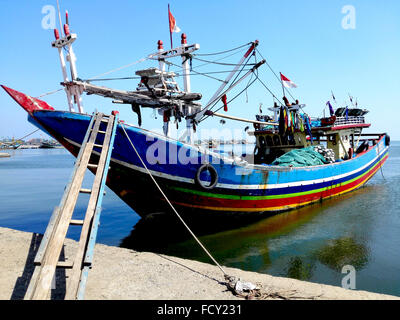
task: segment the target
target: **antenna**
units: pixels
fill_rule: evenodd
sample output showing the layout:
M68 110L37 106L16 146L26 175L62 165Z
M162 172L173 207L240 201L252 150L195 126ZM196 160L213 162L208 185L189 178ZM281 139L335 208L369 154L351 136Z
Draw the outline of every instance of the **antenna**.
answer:
M57 0L57 6L59 19L61 34L61 36L65 36L63 34L62 27L62 23L60 9L59 0Z

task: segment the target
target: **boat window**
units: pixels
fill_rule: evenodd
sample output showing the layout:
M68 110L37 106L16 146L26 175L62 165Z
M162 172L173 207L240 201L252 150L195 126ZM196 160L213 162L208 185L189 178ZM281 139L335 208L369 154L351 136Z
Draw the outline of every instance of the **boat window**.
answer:
M268 135L266 138L266 142L267 146L273 146L273 142L272 137Z
M265 148L266 144L266 140L264 136L260 136L259 139L259 144L261 148Z
M329 135L328 138L329 142L333 142L331 143L335 145L336 143L336 135Z
M276 146L280 146L281 144L281 143L280 139L278 135L274 135L273 137L274 145Z

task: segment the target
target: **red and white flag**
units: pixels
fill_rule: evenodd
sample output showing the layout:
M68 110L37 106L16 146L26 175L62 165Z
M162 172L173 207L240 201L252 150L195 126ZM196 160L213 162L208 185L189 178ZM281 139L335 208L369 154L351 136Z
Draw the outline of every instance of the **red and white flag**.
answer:
M181 31L179 27L177 26L176 21L170 10L169 5L168 4L169 21L170 33L177 32L175 33L179 33Z
M282 84L287 88L297 88L297 85L289 79L286 77L281 73L280 72Z

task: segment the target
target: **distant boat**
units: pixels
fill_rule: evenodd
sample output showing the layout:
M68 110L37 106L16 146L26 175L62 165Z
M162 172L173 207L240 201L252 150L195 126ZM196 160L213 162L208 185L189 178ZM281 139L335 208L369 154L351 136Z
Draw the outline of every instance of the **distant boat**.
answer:
M44 141L40 144L39 148L45 149L49 149L62 147L61 144L58 143L53 141Z
M54 143L48 142L42 142L40 146L38 147L44 149L48 149L55 148L55 147Z

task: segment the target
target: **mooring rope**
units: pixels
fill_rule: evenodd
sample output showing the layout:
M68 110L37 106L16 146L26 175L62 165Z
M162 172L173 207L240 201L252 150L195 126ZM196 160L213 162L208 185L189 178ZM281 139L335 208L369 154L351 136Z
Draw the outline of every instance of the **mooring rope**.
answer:
M17 141L21 140L35 133L41 129L36 129L36 130L28 134L21 138L14 140ZM2 144L11 145L14 143L10 143L0 142Z
M180 220L200 246L217 266L222 272L223 272L224 276L228 276L226 272L224 270L220 265L209 252L195 235L179 214L168 198L163 191L144 162L131 140L124 127L123 123L119 122L127 138L135 152L142 164L146 171L169 205Z
M379 146L379 142L377 143L378 155L378 159L379 163L381 161L380 150ZM384 165L380 164L380 169L383 180L387 181L386 180L386 178L384 176L382 166Z

